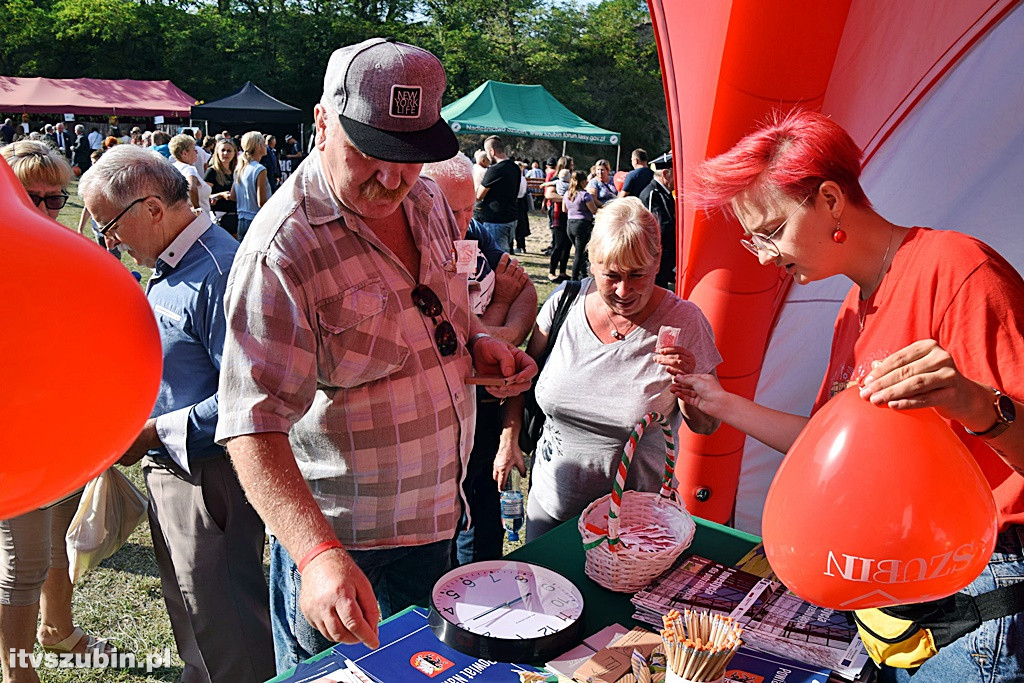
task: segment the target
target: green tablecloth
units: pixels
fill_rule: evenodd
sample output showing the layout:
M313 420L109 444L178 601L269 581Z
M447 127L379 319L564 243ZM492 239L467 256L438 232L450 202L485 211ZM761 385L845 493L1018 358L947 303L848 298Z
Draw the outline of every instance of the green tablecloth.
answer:
M613 623L620 623L627 626L638 625L632 619L633 608L630 600L632 594L616 593L603 588L587 577L584 570L584 551L577 527L577 519L573 518L542 537L526 544L508 555L508 559L531 562L557 571L574 582L583 594L585 603L584 634L588 636ZM756 536L695 517L697 528L693 543L686 553L696 554L727 564L734 564L761 540ZM275 678L270 682L284 680L290 671ZM326 656L326 650L309 661Z

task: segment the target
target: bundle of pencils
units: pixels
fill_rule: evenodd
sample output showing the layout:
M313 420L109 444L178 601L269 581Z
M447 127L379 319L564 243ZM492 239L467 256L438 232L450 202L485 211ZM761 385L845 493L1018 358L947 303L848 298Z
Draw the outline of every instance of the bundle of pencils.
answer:
M673 609L662 618L664 627L660 632L669 670L687 681L718 681L724 674L727 666L736 650L742 643L740 639L742 631L733 618L685 609L684 615Z

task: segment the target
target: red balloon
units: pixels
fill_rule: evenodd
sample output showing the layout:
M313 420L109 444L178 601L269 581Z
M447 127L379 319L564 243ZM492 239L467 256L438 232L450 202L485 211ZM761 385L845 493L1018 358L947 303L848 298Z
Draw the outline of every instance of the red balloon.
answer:
M626 171L622 171L620 170L615 173L613 177L613 183L617 190L621 192L627 173Z
M161 345L153 313L141 289L130 273L103 249L42 215L30 202L23 187L7 163L0 158L0 289L0 318L4 327L0 339L0 414L4 422L0 435L0 519L9 518L52 502L72 492L115 462L133 442L153 409L162 369Z
M840 393L812 417L785 457L768 492L763 517L763 537L767 558L781 581L798 596L817 605L837 609L856 609L915 603L946 597L964 588L979 575L992 555L997 533L997 513L991 490L970 452L933 408L899 412L861 399L856 386Z

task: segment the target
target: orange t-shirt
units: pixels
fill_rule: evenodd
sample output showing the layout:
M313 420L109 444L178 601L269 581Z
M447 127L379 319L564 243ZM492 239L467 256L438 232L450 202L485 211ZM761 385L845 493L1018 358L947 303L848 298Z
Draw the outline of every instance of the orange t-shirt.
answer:
M868 300L860 302L860 287L852 286L837 316L828 368L814 407L815 412L838 392L866 376L874 363L918 340L934 339L951 355L959 371L966 377L997 388L1019 403L1024 402L1024 281L1012 266L988 245L959 232L912 228L899 247L884 278ZM1009 467L983 439L969 435L958 422L949 424L974 455L991 486L999 513L1000 531L1012 524L1024 524L1024 477Z

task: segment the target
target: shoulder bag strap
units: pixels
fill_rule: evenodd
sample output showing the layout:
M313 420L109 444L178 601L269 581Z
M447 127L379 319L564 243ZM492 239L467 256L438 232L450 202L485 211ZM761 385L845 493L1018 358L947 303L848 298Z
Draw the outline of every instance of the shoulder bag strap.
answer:
M580 293L581 281L571 280L566 283L556 309L543 353L537 362L539 370L542 369L554 346L556 338L568 315L571 305Z

